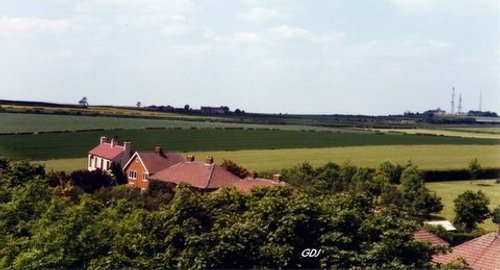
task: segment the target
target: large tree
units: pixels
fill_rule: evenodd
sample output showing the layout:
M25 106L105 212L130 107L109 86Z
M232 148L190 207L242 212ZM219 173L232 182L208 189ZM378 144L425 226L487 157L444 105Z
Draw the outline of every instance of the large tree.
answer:
M401 185L403 201L405 206L412 215L417 216L428 216L434 213L439 213L443 207L441 200L435 193L431 193L425 186L422 174L415 165L409 165L403 172L401 176Z
M481 191L475 193L471 191L466 191L459 195L454 201L454 210L456 215L454 221L457 224L462 226L466 231L470 231L476 228L478 223L481 223L485 220L490 216L490 211L488 207L490 201L488 197Z

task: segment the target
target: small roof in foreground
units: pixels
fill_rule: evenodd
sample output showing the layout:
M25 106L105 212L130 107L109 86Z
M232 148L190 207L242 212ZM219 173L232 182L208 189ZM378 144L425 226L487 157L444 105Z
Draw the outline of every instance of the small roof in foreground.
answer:
M247 178L239 180L238 181L231 184L231 186L233 186L238 190L242 191L247 192L251 191L253 188L258 187L265 186L274 187L279 186L283 186L286 184L283 182L278 182L270 179L260 178L255 178L247 177Z
M432 261L441 264L445 264L460 257L466 260L474 269L491 270L496 270L500 269L500 238L498 232L492 232L464 243L455 247L453 247L451 252L447 254L437 255L433 257Z
M449 246L449 243L442 239L436 235L431 233L424 230L420 230L414 233L414 239L418 241L424 242L428 242L433 246Z
M436 226L440 225L441 226L447 231L455 231L457 230L450 221L446 220L437 220L435 221L425 221L424 224L433 225L431 226Z

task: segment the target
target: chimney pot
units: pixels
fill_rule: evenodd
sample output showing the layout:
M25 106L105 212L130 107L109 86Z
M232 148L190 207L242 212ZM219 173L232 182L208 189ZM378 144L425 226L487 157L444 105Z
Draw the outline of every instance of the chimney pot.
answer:
M186 160L189 162L194 162L195 158L195 156L193 155L188 155Z
M273 177L273 181L278 182L278 183L282 181L282 176L279 174L274 174Z
M253 171L252 171L249 176L250 176L251 179L256 179L258 176L257 172Z
M114 147L116 145L116 141L117 140L113 139L111 141L111 147Z
M106 143L107 141L107 137L103 136L101 136L100 139L100 144Z
M161 146L156 146L154 151L156 151L154 152L162 156L164 155L163 151Z
M208 156L206 159L206 164L213 164L214 162L214 158L212 156Z

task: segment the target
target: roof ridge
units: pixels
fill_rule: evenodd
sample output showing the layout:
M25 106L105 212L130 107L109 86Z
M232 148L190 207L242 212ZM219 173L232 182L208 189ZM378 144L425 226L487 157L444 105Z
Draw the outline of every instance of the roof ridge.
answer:
M493 235L493 239L487 244L481 253L479 257L472 263L475 263L481 260L485 254L484 250L488 250L490 246L494 243L496 239L499 239L496 234L498 234L495 232L491 232L493 233L489 233L475 239L485 238L490 235L492 234Z
M211 170L207 180L207 184L206 184L205 188L209 188L208 187L210 184L211 179L214 171L215 169L215 164L211 164Z

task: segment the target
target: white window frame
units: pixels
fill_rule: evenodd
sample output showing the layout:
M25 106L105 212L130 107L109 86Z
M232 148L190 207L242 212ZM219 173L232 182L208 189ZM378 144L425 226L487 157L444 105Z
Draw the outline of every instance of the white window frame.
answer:
M148 181L147 177L149 176L148 173L144 172L143 173L142 181L147 182Z
M129 176L128 174L129 179L134 180L138 179L137 178L137 171L133 170L129 171Z

